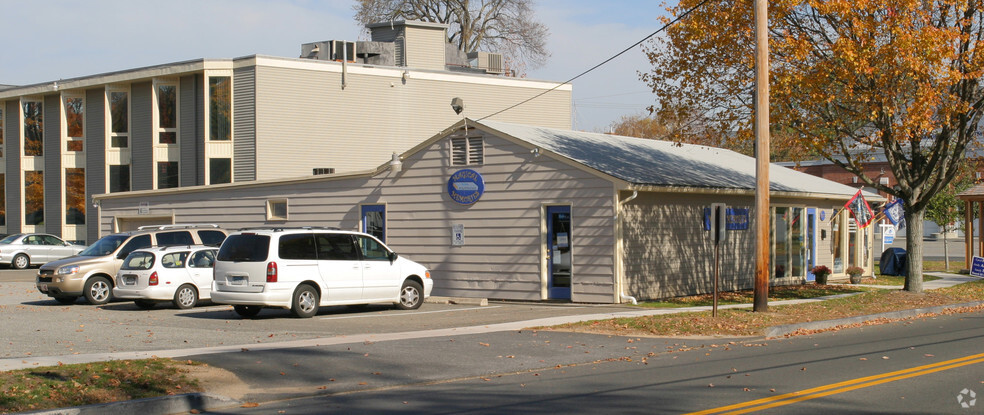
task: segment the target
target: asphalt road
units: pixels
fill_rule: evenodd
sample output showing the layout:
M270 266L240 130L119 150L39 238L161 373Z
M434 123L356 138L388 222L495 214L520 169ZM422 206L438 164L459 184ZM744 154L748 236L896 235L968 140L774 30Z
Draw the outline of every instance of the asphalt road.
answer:
M968 414L984 412L984 399L970 406L970 391L984 392L984 313L976 312L785 339L716 339L694 340L616 337L536 331L505 332L281 351L269 351L192 357L234 372L253 387L247 400L260 402L303 395L318 395L263 403L254 408L234 407L214 414L429 413L439 414L588 413L739 413L750 412L777 413ZM967 389L962 401L970 407L963 409L957 396Z

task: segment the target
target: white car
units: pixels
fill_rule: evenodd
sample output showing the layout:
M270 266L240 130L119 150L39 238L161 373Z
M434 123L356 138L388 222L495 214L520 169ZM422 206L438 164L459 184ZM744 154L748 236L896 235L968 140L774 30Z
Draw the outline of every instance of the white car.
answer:
M297 317L307 318L317 314L320 306L392 303L401 309L417 309L430 294L433 286L429 271L422 265L398 255L377 239L367 234L323 228L265 228L241 230L233 233L222 243L215 262L212 301L218 304L232 304L237 313L245 317L253 317L264 307L288 308Z
M210 299L213 266L218 249L214 247L198 245L185 246L171 246L139 249L132 252L126 257L117 275L113 294L114 298L134 300L136 306L147 309L152 308L158 303L171 301L178 309L188 309L194 307L200 299Z

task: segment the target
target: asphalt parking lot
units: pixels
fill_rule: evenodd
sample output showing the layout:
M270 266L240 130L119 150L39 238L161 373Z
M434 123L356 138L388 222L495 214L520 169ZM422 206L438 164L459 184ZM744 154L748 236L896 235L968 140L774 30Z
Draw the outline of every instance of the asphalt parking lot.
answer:
M555 305L493 302L486 306L425 303L419 310L404 311L385 305L373 305L363 308L323 307L318 315L310 319L293 318L286 309L265 309L254 319L243 319L232 310L231 306L206 304L189 310L179 310L167 303L150 310L142 310L130 302L115 302L101 306L90 306L80 301L73 305L64 305L38 292L34 283L35 268L21 271L2 269L0 273L0 324L4 328L0 333L0 359L34 358L38 357L236 346L247 348L251 345L373 334L386 334L476 326L576 314L593 314L627 310L625 306Z

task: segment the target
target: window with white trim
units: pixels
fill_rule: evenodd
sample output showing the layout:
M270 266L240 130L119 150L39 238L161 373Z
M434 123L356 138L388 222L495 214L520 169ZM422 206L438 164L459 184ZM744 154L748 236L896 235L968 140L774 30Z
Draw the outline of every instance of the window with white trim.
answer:
M178 94L176 84L157 84L156 88L158 127L158 144L177 144L177 121L178 113L177 106Z
M473 165L482 165L484 162L484 139L480 136L470 136L468 137L451 137L451 164L456 166Z
M109 112L110 124L110 146L113 148L128 148L129 126L129 114L128 91L108 91Z
M288 218L288 206L287 199L271 199L266 201L266 217L268 221L286 221Z
M75 96L65 95L63 98L64 105L66 144L66 151L71 152L80 152L84 151L84 143L85 131L84 127L85 115L85 105L84 98L80 96Z

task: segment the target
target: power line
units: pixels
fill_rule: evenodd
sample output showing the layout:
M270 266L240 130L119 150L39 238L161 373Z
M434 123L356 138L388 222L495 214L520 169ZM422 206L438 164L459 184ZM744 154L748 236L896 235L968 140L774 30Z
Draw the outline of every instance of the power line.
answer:
M649 35L600 63L566 81L536 95L506 108L486 116L476 119L479 121L499 114L524 104L542 96L564 85L568 84L584 75L591 72L627 52L681 20L692 12L710 1L711 0L702 0L701 2L681 14L671 21Z

